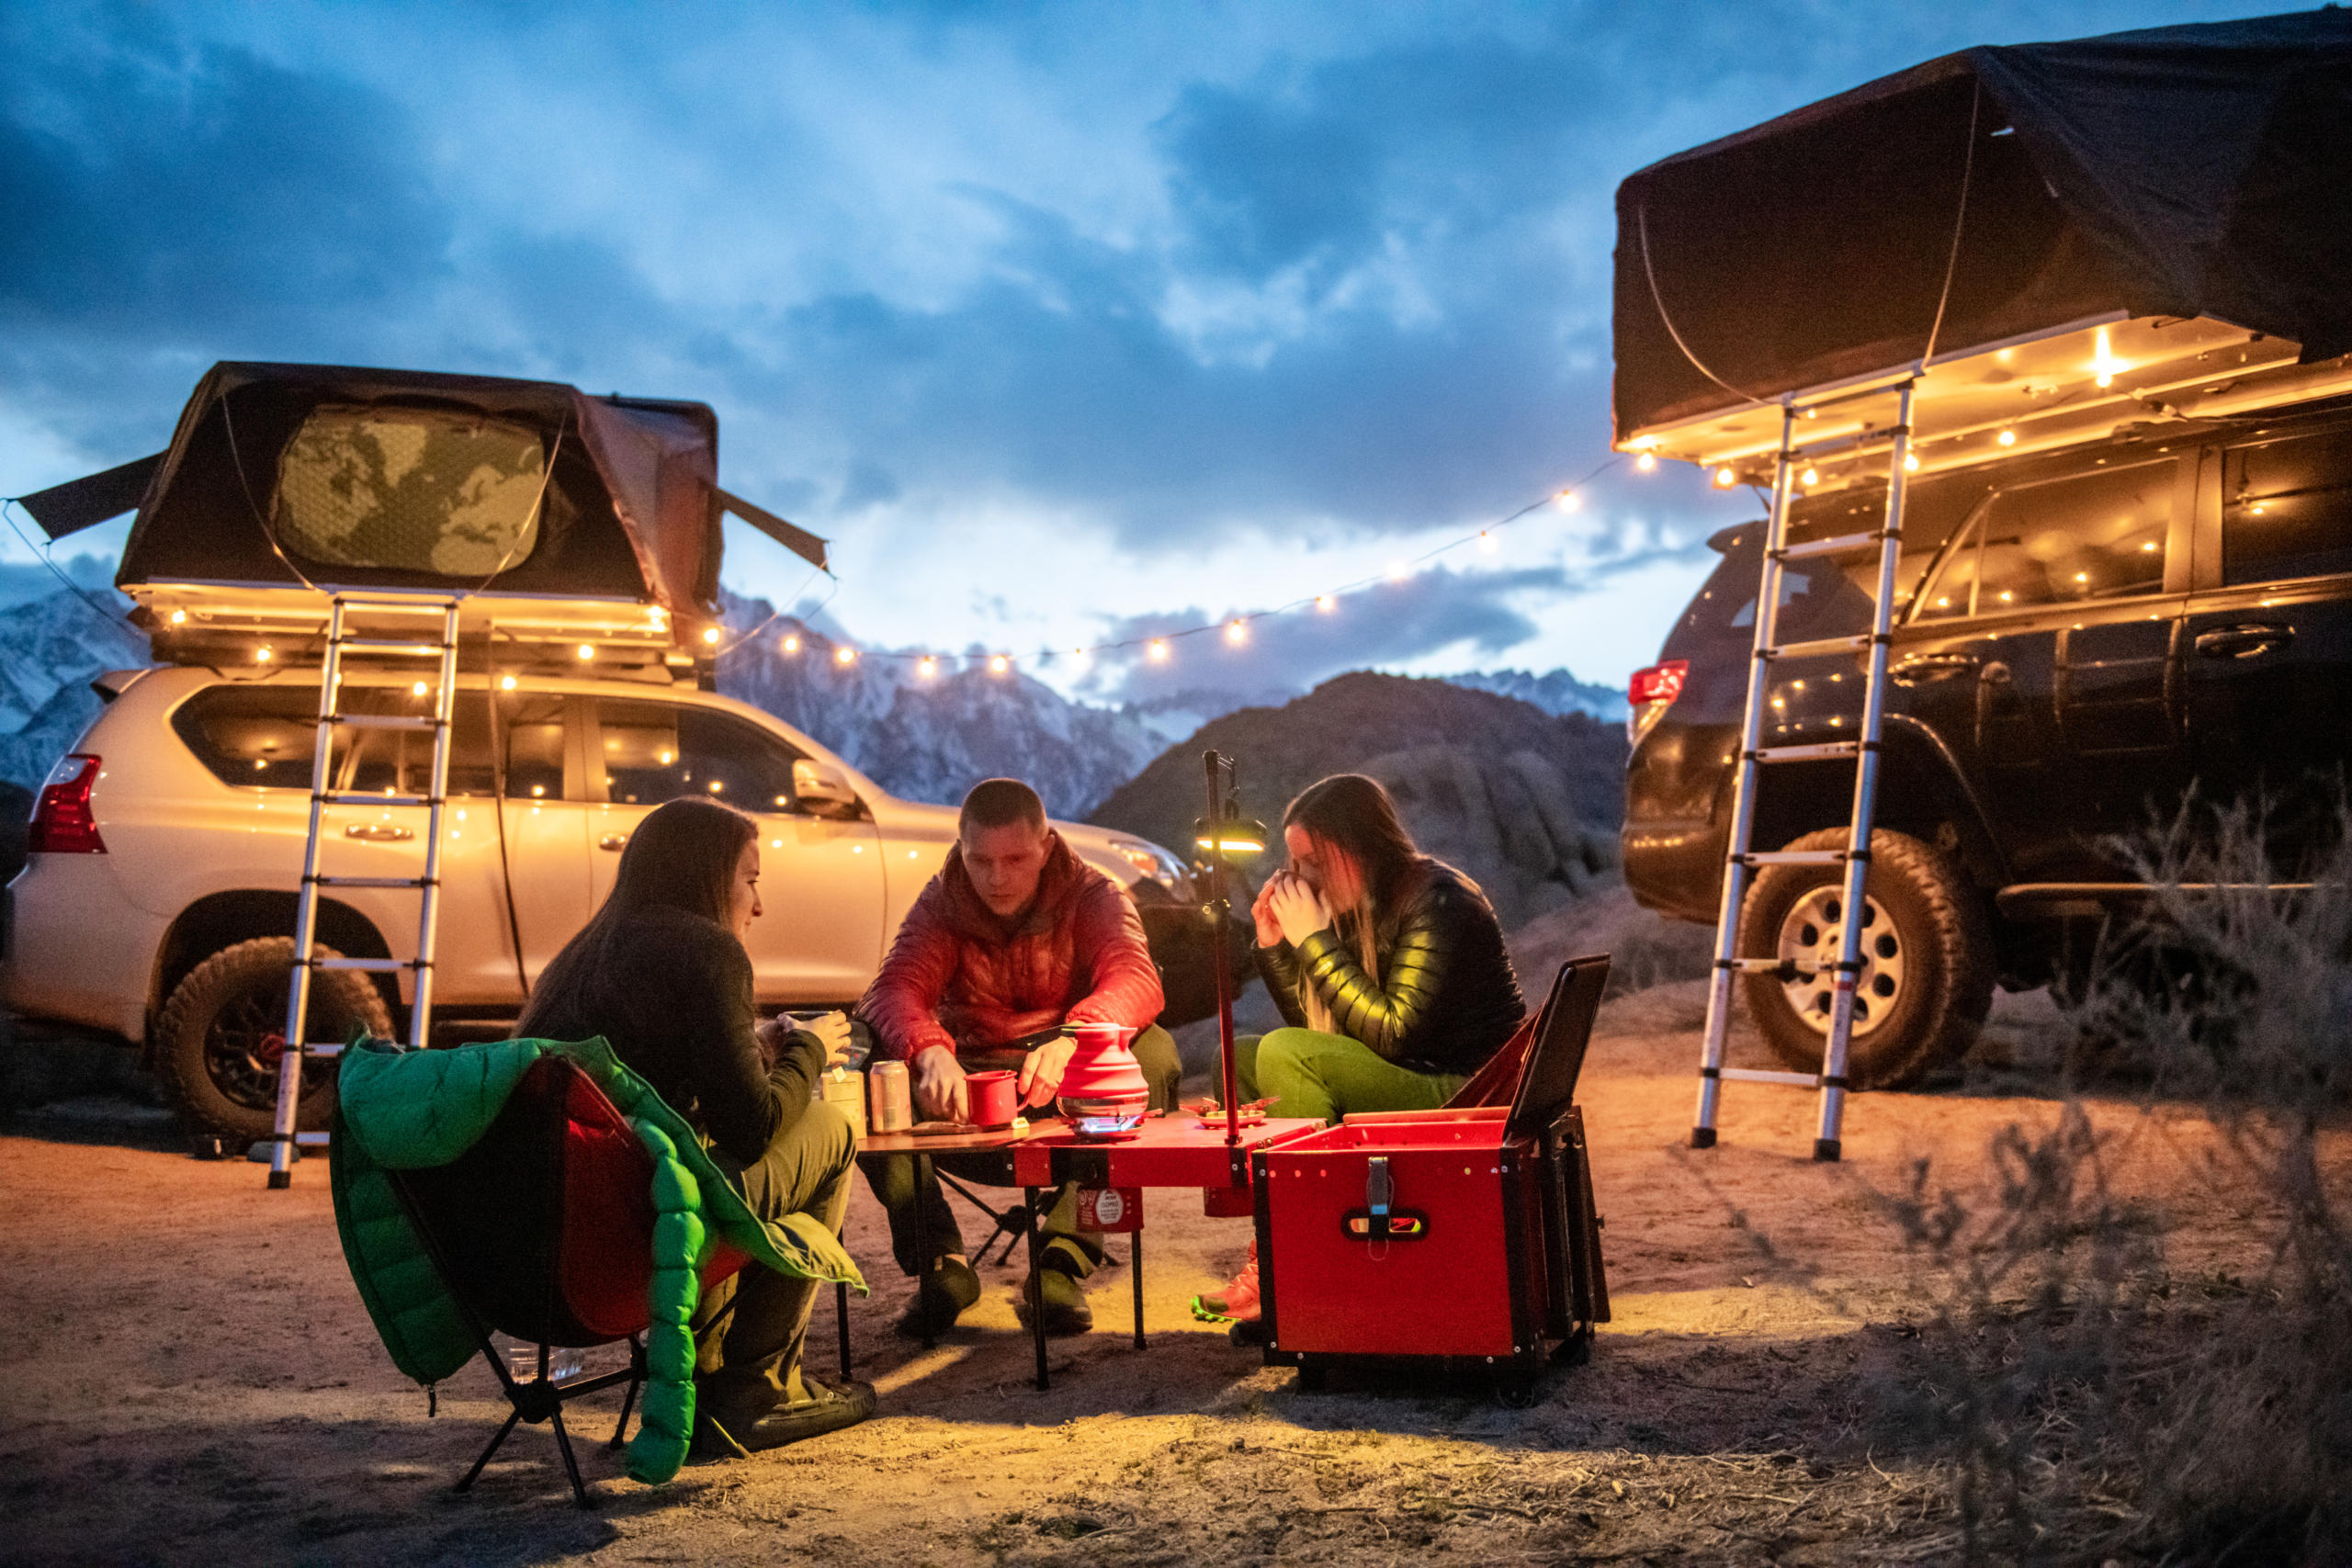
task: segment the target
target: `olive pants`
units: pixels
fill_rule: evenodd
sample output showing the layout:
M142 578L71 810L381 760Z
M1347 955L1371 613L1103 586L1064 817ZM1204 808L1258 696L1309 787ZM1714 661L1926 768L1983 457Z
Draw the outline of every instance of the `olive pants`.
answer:
M1273 1117L1311 1117L1330 1122L1350 1112L1438 1109L1467 1080L1464 1075L1423 1073L1391 1063L1355 1039L1288 1026L1261 1036L1239 1036L1235 1043L1237 1079L1244 1100L1276 1096L1267 1113Z
M778 1404L806 1399L800 1378L802 1348L820 1280L781 1275L755 1262L705 1290L690 1324L696 1346L697 1398L718 1421L752 1420ZM838 1235L845 1214L857 1140L853 1126L837 1107L817 1100L752 1164L741 1167L715 1149L710 1156L736 1186L753 1213L767 1221L796 1212L811 1215Z
M905 1274L916 1275L941 1258L967 1252L956 1220L944 1197L935 1173L928 1182L920 1181L916 1156L903 1154L861 1155L857 1161L888 1216L895 1261ZM1049 1212L1040 1217L1041 1255L1057 1269L1081 1280L1091 1274L1104 1256L1098 1237L1076 1226L1076 1185L1065 1183L1056 1193ZM1132 1048L1150 1090L1150 1110L1165 1111L1174 1107L1182 1069L1172 1036L1155 1024L1136 1036ZM998 1185L1003 1182L1006 1156L999 1151L945 1151L932 1156L933 1170L976 1185Z

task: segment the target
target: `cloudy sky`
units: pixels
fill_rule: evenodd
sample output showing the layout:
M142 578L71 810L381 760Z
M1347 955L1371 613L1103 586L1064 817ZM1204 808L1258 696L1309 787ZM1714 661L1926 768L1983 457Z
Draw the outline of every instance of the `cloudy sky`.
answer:
M1004 650L1066 691L1099 698L1300 685L1363 664L1414 672L1557 665L1611 684L1645 661L1709 559L1704 536L1752 511L1685 473L1602 469L1572 513L1554 506L1421 560L1607 464L1611 195L1621 177L1653 160L1955 48L2251 15L2280 7L2160 0L1873 5L1813 0L1558 4L639 5L36 3L0 6L0 494L19 494L160 448L193 381L216 359L310 360L527 376L713 403L722 418L721 482L832 539L837 583L729 522L729 585L814 607L870 647ZM1177 642L1166 661L1037 653L1183 630L1370 581L1335 604ZM119 524L59 549L119 548ZM34 558L10 534L0 563Z

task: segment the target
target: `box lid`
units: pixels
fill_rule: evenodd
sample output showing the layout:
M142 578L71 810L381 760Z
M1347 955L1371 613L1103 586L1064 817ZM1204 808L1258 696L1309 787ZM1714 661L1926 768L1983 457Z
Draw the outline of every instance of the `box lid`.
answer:
M1611 961L1606 953L1573 958L1563 964L1540 1013L1512 1100L1506 1133L1507 1137L1535 1136L1550 1126L1573 1101L1590 1032L1607 981Z

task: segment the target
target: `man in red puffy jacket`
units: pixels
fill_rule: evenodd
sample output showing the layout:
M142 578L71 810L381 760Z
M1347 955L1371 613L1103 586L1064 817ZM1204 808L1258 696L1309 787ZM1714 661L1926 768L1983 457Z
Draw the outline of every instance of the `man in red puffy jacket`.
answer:
M1161 987L1136 909L1117 884L1079 860L1048 825L1036 791L1016 779L990 779L973 787L962 805L957 844L909 913L876 978L856 1010L877 1037L877 1058L908 1061L917 1112L925 1119L967 1120L967 1072L1012 1067L1024 1107L1050 1105L1075 1045L1059 1029L1072 1022L1112 1022L1142 1030L1132 1045L1159 1111L1172 1106L1182 1070L1173 1040L1152 1021L1163 1007ZM917 1301L897 1325L907 1335L943 1330L979 1295L979 1283L936 1179L919 1183L913 1157L869 1156L860 1161L888 1215L896 1260L919 1281ZM1102 1260L1101 1244L1075 1226L1075 1190L1065 1185L1042 1225L1041 1262L1023 1290L1023 1312L1042 1310L1047 1333L1083 1333L1092 1323L1080 1283ZM935 1168L976 1183L1003 1180L1002 1154L941 1153Z

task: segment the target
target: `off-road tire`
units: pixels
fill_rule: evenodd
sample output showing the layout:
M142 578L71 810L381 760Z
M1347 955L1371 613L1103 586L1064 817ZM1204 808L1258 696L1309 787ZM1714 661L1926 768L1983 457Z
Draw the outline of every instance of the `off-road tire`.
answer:
M294 946L290 938L257 938L220 950L197 966L175 987L157 1025L152 1061L160 1085L191 1137L220 1136L233 1153L274 1132L277 1068L264 1060L262 1040L283 1030ZM379 1037L390 1034L390 1021L381 996L360 972L316 971L311 987L310 1036L314 1041L344 1041L356 1023ZM334 1066L331 1061L306 1062L297 1120L300 1130L325 1130L334 1104Z
M1891 994L1865 1000L1882 1010L1865 1025L1859 1017L1849 1045L1847 1078L1854 1089L1893 1089L1913 1083L1938 1065L1959 1060L1973 1044L1989 1010L1996 971L1991 931L1983 905L1947 857L1916 837L1881 829L1872 832L1865 897L1887 917L1890 930L1877 931L1875 913L1866 909L1865 942L1902 973ZM1764 866L1746 894L1741 922L1741 956L1781 958L1782 932L1808 894L1842 884L1843 866ZM1793 1069L1819 1072L1827 1043L1826 1010L1814 1022L1800 1014L1781 976L1770 973L1741 976L1748 1010L1773 1053ZM1804 835L1784 848L1792 851L1843 849L1848 830L1834 828Z

